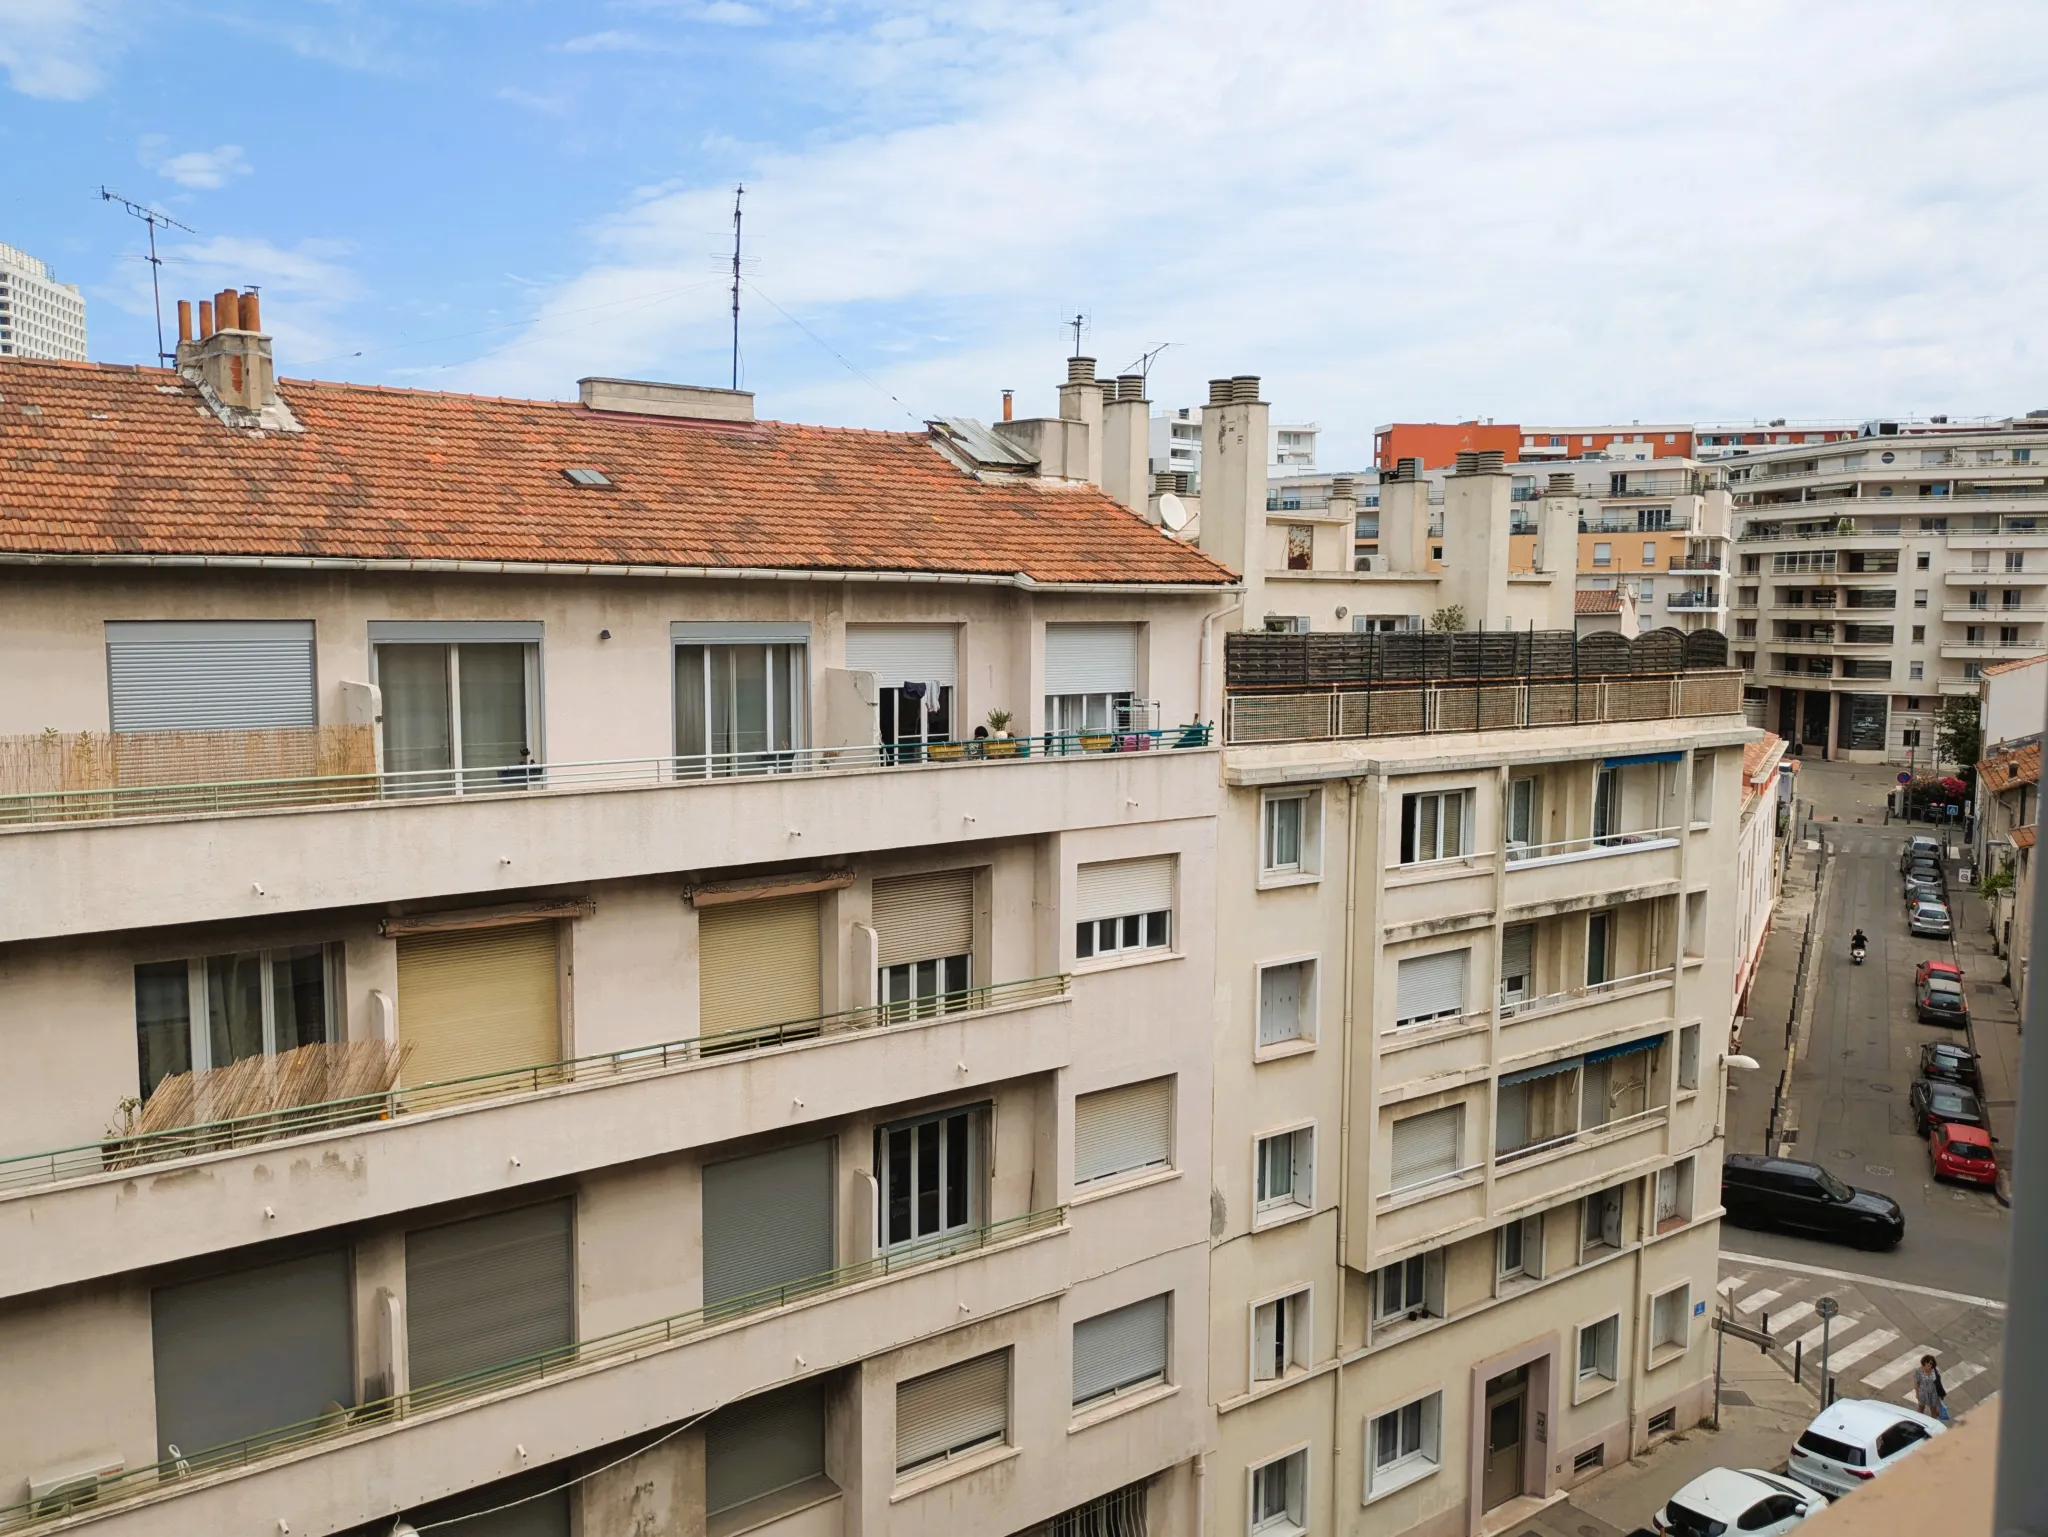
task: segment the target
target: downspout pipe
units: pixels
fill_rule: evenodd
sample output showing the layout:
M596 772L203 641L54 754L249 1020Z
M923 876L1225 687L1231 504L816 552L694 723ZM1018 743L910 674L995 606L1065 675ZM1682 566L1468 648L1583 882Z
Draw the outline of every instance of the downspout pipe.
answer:
M2048 929L2039 916L2048 893L2048 878L2035 869L2034 914L2028 949L2028 982L2016 1123L2016 1147L2011 1169L2012 1219L2007 1296L2018 1299L2036 1295L2042 1275L2048 1274L2048 1051L2042 1044L2048 1025L2047 995ZM1993 1531L1999 1537L2044 1537L2048 1532L2048 1459L2041 1456L2041 1426L2048 1421L2048 1310L2037 1305L2014 1307L2006 1323Z
M1231 603L1204 616L1201 627L1198 691L1198 711L1207 711L1210 700L1210 681L1212 673L1212 628L1214 621L1241 610L1244 602L1243 590L1238 588Z
M1340 1524L1337 1514L1338 1490L1343 1487L1343 1393L1347 1286L1345 1271L1348 1260L1346 1214L1350 1180L1353 1052L1357 953L1357 909L1366 779L1362 776L1349 779L1348 816L1349 848L1346 861L1341 1064L1338 1181L1336 1216L1337 1279L1335 1305L1335 1370L1332 1386L1332 1530Z

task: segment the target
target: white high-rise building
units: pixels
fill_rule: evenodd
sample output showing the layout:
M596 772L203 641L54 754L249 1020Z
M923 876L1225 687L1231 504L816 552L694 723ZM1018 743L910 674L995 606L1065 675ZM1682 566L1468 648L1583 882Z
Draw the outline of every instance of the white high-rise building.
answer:
M84 299L76 285L54 282L45 263L12 246L0 242L0 355L79 361L87 359Z

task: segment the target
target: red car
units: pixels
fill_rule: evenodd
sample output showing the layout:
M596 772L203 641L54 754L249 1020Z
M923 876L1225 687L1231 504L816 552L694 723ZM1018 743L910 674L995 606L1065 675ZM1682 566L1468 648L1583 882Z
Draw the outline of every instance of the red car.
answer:
M1929 1133L1930 1156L1933 1176L1938 1180L1947 1178L1985 1186L1994 1185L1996 1177L1996 1165L1990 1136L1980 1128L1947 1123L1936 1123Z
M1922 960L1915 968L1915 984L1925 984L1930 978L1941 977L1951 980L1955 986L1961 987L1963 974L1960 967L1950 962L1937 960Z

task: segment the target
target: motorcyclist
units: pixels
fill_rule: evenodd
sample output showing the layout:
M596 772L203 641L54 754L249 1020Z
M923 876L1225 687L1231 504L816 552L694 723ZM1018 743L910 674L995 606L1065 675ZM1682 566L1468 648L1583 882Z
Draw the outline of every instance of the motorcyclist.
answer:
M1851 951L1867 949L1867 937L1864 931L1859 927L1853 934L1850 941Z

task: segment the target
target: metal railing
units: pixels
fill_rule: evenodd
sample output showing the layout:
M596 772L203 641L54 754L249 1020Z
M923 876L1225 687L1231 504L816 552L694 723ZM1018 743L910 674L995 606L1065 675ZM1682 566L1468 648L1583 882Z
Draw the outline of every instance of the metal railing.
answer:
M1668 966L1538 996L1513 999L1502 995L1501 1014L1503 1018L1521 1018L1544 1014L1598 1000L1625 988L1667 982L1676 976L1675 968Z
M1636 1124L1665 1116L1665 1107L1658 1105L1592 1126L1581 1126L1568 1133L1539 1142L1504 1151L1497 1150L1494 1161L1497 1168L1524 1160L1542 1152L1562 1150L1576 1144L1608 1140L1603 1134L1634 1128Z
M545 792L713 783L758 777L831 775L893 768L1073 757L1209 746L1210 724L1198 722L1177 727L1087 730L1029 736L792 749L449 769L389 770L379 773L50 790L0 795L0 826L135 817L186 817L375 801L408 801Z
M1741 671L1703 669L1672 675L1625 675L1528 682L1485 681L1384 686L1323 692L1234 694L1226 699L1225 740L1228 745L1350 739L1691 717L1741 713Z
M814 1297L1055 1229L1065 1221L1066 1207L1060 1206L900 1247L813 1276L762 1289L589 1340L562 1346L248 1437L119 1473L67 1500L47 1499L0 1507L0 1531L10 1531L139 1495L181 1480L248 1466L297 1448L359 1430L402 1421L487 1394L538 1383L563 1373L674 1344L706 1329Z
M1590 856L1597 857L1641 851L1648 847L1675 846L1682 827L1674 825L1650 829L1602 833L1541 844L1508 843L1508 859L1511 867L1535 865L1566 858Z
M1701 592L1687 591L1667 594L1665 600L1667 609L1685 610L1717 608L1721 606L1719 594L1715 592Z
M392 1089L388 1091L142 1134L112 1134L91 1144L0 1159L0 1192L119 1171L343 1128L365 1128L458 1105L569 1086L620 1081L781 1046L891 1028L1060 998L1070 992L1071 975L1062 973L882 1003L764 1026L753 1026L525 1067Z
M1696 572L1703 573L1723 573L1726 569L1721 557L1710 555L1675 555L1668 558L1668 569L1673 572L1682 573Z

